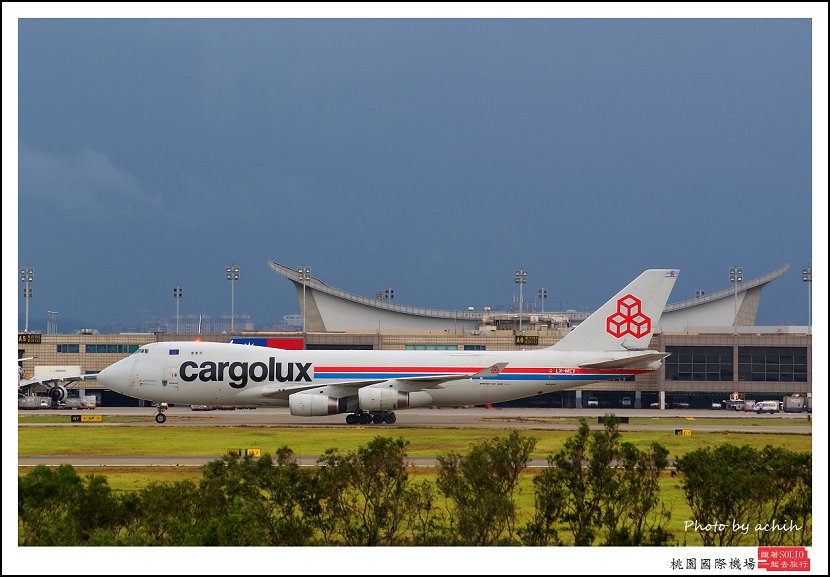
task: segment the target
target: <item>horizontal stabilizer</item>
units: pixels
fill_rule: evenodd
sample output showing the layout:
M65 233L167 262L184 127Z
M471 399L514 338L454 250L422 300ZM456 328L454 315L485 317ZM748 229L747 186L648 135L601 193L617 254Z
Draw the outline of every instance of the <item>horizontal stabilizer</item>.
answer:
M579 365L580 368L601 369L618 369L635 367L638 365L647 365L652 363L661 361L670 355L670 353L650 353L636 356L599 362L582 364Z

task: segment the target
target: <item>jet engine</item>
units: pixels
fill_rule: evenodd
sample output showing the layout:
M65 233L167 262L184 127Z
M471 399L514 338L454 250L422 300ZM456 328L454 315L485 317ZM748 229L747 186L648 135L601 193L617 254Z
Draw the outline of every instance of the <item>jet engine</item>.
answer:
M388 411L405 408L409 406L409 393L388 388L363 387L358 392L359 406L362 411Z
M291 416L323 416L341 413L351 410L349 406L356 404L349 401L355 397L336 398L318 393L312 393L303 392L291 394L288 398Z
M51 399L55 402L64 401L67 397L67 389L60 385L58 385L51 388L48 392Z

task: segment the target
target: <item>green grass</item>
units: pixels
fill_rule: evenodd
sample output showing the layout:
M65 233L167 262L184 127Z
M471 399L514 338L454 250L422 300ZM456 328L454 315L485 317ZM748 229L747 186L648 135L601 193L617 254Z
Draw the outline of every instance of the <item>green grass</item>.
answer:
M369 427L334 428L330 427L296 427L216 426L111 427L87 424L77 427L18 427L18 452L20 456L45 455L108 456L155 456L159 455L192 456L222 455L230 448L257 448L273 454L277 448L287 444L299 456L321 455L327 448L337 447L341 452L355 451L376 436L402 437L409 442L407 451L410 456L436 456L450 451L465 452L470 444L508 434L510 429L465 429L409 428L380 429ZM659 442L669 450L670 457L678 457L698 448L726 443L746 445L759 449L768 444L802 452L812 452L812 436L801 434L777 434L718 432L695 432L689 437L676 436L673 431L622 431L622 439L644 449L653 442ZM538 441L532 457L544 457L559 450L566 439L573 435L573 431L527 430L522 435L535 437Z
M75 467L76 472L82 476L93 474L106 477L109 485L115 492L136 491L141 489L153 482L172 483L184 480L190 480L196 483L202 478L202 467L83 467ZM21 475L29 473L34 467L17 467Z

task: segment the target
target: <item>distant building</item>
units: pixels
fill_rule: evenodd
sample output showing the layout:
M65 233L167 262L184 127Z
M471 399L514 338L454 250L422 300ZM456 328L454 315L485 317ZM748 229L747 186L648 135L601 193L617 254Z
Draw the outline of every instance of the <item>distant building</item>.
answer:
M496 323L498 328L519 327L519 313L466 310L444 310L395 304L389 299L364 297L329 285L314 277L303 278L296 269L268 260L269 267L295 284L301 316L304 305L307 331L327 332L359 330L432 330L439 329L454 330L477 329ZM762 288L784 274L791 266L787 264L774 271L737 286L737 310L735 288L729 288L706 295L667 305L661 320L661 330L684 330L693 327L754 326ZM556 328L577 325L590 315L591 311L569 311L524 312L521 325Z

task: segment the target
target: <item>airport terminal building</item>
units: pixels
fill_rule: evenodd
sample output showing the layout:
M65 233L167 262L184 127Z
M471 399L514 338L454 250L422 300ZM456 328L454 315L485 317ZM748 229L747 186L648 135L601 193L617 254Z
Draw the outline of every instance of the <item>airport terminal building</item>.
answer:
M381 293L374 299L340 290L294 268L268 260L269 267L295 284L300 308L306 330L271 332L241 331L236 335L212 334L131 333L125 334L19 334L18 357L36 357L20 363L26 376L32 373L34 365L80 366L83 373L94 374L150 342L189 340L246 342L254 345L299 349L452 350L464 351L537 349L553 345L591 313L570 311L525 313L481 311L449 311L394 304ZM628 380L605 382L513 401L502 405L572 407L596 406L603 407L684 407L707 408L736 391L756 400L781 400L788 395L812 396L812 342L809 327L762 327L754 325L762 288L788 271L788 264L773 272L730 289L668 305L648 348L671 353L660 370ZM104 389L92 379L73 384L69 394L96 395L103 406L135 405L141 402Z

